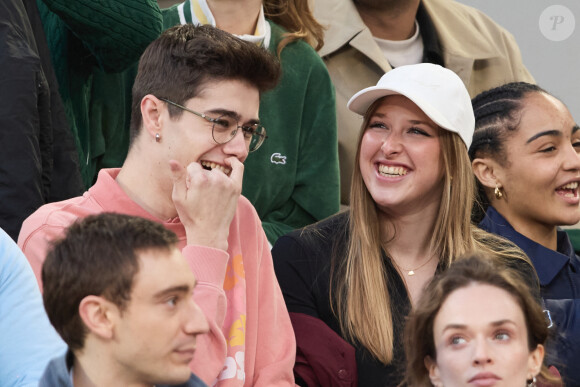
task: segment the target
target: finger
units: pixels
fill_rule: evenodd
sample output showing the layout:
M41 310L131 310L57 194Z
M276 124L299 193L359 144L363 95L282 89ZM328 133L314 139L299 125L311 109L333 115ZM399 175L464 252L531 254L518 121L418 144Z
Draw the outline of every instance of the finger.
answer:
M201 172L206 171L201 165L200 163L195 162L191 162L187 167L186 169L188 174L191 175L197 174Z
M230 177L234 182L237 185L241 187L243 179L244 166L242 162L241 162L235 157L230 157L226 159L225 160L226 164L229 164L229 166L232 170Z
M187 174L187 180L186 178L187 187L190 188L192 184L200 184L208 180L212 176L208 174L213 171L208 171L202 167L200 163L195 162L191 162L186 168Z

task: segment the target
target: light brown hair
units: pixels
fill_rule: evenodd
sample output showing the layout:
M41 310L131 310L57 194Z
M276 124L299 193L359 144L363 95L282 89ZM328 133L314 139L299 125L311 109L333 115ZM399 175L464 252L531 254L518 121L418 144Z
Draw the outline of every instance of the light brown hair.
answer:
M330 292L331 304L344 336L361 344L378 360L384 364L389 364L393 359L393 347L394 333L392 321L391 300L388 290L382 251L389 257L389 252L381 243L381 230L378 217L378 209L363 180L360 168L360 146L370 118L383 99L379 99L369 107L362 123L351 186L349 227L350 237L345 257L333 257L331 268L331 285ZM432 250L436 252L441 267L446 268L460 255L473 250L495 251L501 256L529 261L523 252L512 243L476 228L469 220L474 200L475 182L465 145L458 134L441 129L440 138L442 163L444 168L441 201L435 222L433 234L430 242Z
M288 31L280 42L277 48L278 56L286 45L296 40L302 39L313 47L317 52L323 45L323 39L324 35L323 28L314 17L309 7L308 0L264 0L263 3L265 16Z

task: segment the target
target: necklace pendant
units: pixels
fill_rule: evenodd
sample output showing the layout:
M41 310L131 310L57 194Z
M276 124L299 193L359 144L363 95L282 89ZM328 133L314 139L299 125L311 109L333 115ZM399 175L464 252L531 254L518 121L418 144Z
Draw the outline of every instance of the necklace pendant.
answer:
M411 269L408 273L409 276L411 276L415 275L415 272L412 270Z

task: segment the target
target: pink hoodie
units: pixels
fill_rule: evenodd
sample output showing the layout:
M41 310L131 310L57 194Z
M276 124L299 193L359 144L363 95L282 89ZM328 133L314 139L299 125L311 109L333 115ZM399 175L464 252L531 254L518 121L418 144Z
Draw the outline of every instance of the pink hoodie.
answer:
M159 222L177 234L182 251L198 281L194 298L206 315L210 326L210 333L199 337L195 357L190 365L193 372L209 385L228 386L294 386L293 368L295 359L295 338L285 304L274 272L269 246L256 211L246 198L240 196L236 213L230 227L227 251L201 246L186 245L185 229L178 218L163 221L154 217L130 199L114 180L120 169L105 169L100 171L96 184L80 197L42 206L24 222L19 237L18 244L26 255L41 287L41 269L50 241L62 236L67 226L79 218L102 212L115 212L144 217Z

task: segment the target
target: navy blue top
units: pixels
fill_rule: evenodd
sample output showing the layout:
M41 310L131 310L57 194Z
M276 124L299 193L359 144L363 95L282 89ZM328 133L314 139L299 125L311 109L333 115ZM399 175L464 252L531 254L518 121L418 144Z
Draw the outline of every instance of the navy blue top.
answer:
M541 295L554 325L551 338L547 346L547 361L549 365L555 365L562 375L567 386L580 386L580 259L575 253L567 234L562 230L557 230L557 251L549 249L537 243L516 231L491 205L487 210L485 217L479 225L483 230L502 236L519 246L530 258L537 272L541 288Z

